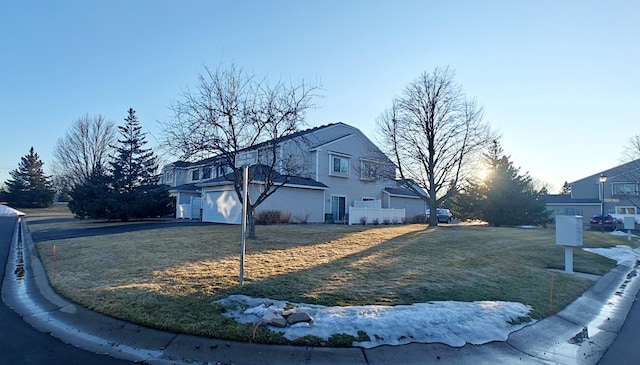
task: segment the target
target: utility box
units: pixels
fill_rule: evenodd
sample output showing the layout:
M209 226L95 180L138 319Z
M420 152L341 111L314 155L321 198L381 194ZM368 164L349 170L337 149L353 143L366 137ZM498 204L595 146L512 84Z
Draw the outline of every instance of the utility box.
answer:
M583 245L583 216L556 215L556 244L564 246L579 247Z
M635 229L635 217L624 217L624 222L623 220L624 225L624 229Z

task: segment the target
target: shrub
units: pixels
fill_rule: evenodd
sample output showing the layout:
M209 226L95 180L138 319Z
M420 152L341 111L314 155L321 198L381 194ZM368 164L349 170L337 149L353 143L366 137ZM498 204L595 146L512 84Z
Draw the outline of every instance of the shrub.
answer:
M278 210L267 210L265 211L260 211L256 212L255 219L255 223L261 225L271 224L286 223L290 222L291 216L291 212L282 212Z
M414 223L422 224L427 223L427 219L426 214L421 214L414 217Z
M360 222L362 225L366 225L368 220L368 218L366 217L360 217Z
M373 225L379 225L380 223L379 218L374 218L373 221Z
M304 214L296 215L295 218L300 224L308 224L308 220L311 214L311 213L305 210L305 212Z

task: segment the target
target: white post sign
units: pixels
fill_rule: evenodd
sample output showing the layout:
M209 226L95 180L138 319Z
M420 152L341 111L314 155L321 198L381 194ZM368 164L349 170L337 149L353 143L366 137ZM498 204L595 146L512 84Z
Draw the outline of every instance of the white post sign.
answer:
M242 220L240 258L240 271L239 284L242 288L244 280L244 267L245 245L245 236L247 220L248 185L248 172L249 166L257 164L257 158L258 156L257 151L246 151L248 152L236 153L235 166L237 168L243 167L243 210Z

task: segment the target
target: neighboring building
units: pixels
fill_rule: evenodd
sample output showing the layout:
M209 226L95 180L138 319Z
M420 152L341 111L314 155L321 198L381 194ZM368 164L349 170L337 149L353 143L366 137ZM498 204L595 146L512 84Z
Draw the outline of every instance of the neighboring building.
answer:
M293 156L294 165L298 167L295 176L288 176L289 182L285 184L259 206L256 211L276 210L291 213L292 221L321 222L348 222L349 206L404 209L408 221L425 212L425 202L409 190L400 188L395 180L387 178L382 171L396 171L393 163L357 128L341 123L335 123L298 132L283 139L278 147L280 156ZM178 161L164 166L161 181L170 186L169 190L176 203L176 217L181 218L200 218L204 221L211 222L239 224L241 220L241 208L233 183L232 168L223 164L215 157L196 162ZM249 187L249 197L256 197L261 189L259 164ZM256 150L261 157L261 147L270 144L266 142L247 150ZM284 168L280 168L281 180L285 178Z
M640 159L639 159L589 176L571 183L571 195L550 195L545 197L548 210L552 211L552 217L559 214L566 215L581 215L587 225L591 216L602 213L610 214L622 221L626 217L633 216L636 222L640 222Z

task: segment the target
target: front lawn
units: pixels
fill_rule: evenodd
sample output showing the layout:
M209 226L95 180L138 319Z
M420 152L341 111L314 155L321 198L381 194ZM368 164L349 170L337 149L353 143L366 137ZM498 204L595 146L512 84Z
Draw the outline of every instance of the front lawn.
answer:
M239 226L206 225L195 227L177 227L36 243L53 287L63 296L97 311L119 318L149 326L177 332L246 341L251 338L252 326L236 323L222 315L223 308L210 304L215 300L234 294L327 305L407 304L440 300L472 301L495 300L519 302L533 306L532 317L543 318L562 309L594 283L590 280L562 273L554 273L553 308L549 308L551 269L564 270L564 248L556 246L553 229L527 229L468 226L443 226L430 229L423 225L369 226L321 225L289 225L257 226L257 240L247 240L244 287L238 287L240 236ZM574 256L574 271L601 275L616 266L613 260L576 249ZM584 232L584 247L606 247L630 243L624 238L596 232ZM282 336L260 327L255 342L287 343ZM60 229L71 223L74 228L97 225L88 221L32 225L29 229Z

